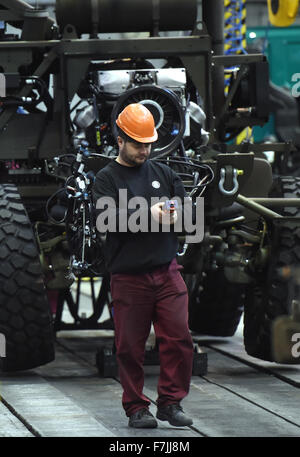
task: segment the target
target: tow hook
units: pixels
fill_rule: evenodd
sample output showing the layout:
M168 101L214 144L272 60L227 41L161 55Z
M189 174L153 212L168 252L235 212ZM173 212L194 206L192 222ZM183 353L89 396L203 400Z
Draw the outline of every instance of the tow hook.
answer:
M234 168L233 171L233 180L232 178L233 183L233 187L231 190L227 190L224 188L224 184L226 177L226 172L225 168L221 168L220 173L221 178L219 182L219 189L222 194L229 196L233 195L237 192L239 188L239 184L237 178L238 174L238 170Z

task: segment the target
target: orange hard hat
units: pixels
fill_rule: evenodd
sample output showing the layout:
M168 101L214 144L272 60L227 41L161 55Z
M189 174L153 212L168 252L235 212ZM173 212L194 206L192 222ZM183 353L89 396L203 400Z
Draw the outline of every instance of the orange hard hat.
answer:
M158 139L158 134L156 130L153 116L151 112L143 105L138 103L134 103L125 107L118 117L116 123L121 130L127 135L135 140L135 141L143 143L149 143L154 142Z

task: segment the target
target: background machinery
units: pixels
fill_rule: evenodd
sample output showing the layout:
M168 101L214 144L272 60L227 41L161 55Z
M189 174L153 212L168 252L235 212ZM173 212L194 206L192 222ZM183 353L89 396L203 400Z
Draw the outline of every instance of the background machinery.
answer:
M296 291L293 270L300 262L299 211L300 178L282 176L280 172L294 145L290 142L272 144L278 167L276 176L263 153L270 146L246 141L236 144L233 140L246 128L265 124L269 114L269 81L268 64L263 54L224 54L224 1L202 1L202 22L197 22L197 0L156 0L139 2L128 0L115 2L72 0L56 0L56 24L44 9L35 9L21 0L0 0L0 19L3 25L0 40L1 69L6 81L6 96L0 99L0 332L6 336L8 357L0 359L3 370L11 371L31 368L54 360L54 350L50 302L55 304L54 330L104 328L98 321L105 305L110 305L109 280L102 257L102 240L96 228L91 189L95 172L117 156L115 120L125 105L134 102L142 103L152 110L159 136L150 159L164 161L181 176L191 197L205 196L205 235L202 243L186 245L183 234L180 260L190 296L190 329L201 334L227 336L233 335L244 309L244 339L246 351L255 357L273 361L272 325L277 316L289 314ZM92 292L93 312L90 317L80 317L78 301L74 301L69 287L77 277L78 285L83 277L89 277L93 288L93 278L102 277L102 285L97 297ZM62 309L66 303L74 319L73 325L62 322ZM122 33L121 37L100 38L99 33ZM226 93L224 81L224 68L230 69ZM8 23L18 31L15 35L6 30ZM134 31L138 36L127 36Z

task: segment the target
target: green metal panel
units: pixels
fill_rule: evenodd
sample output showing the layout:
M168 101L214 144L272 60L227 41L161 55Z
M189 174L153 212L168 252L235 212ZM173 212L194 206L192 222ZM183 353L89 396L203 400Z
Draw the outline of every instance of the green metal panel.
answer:
M248 28L247 33L247 44L253 46L265 53L268 59L270 67L270 78L273 83L281 87L287 88L291 90L295 83L292 79L293 74L300 73L300 27L298 26L280 28L268 26L262 27ZM275 134L274 116L271 115L268 123L262 127L254 126L253 133L255 142L263 141L267 137Z
M292 80L292 75L296 73L300 73L300 26L295 26L286 28L264 27L248 28L247 33L247 41L248 45L256 46L265 50L265 54L268 58L270 66L270 73L271 81L278 86L291 88L295 84Z
M271 136L272 135L276 135L275 132L275 127L274 116L272 113L269 118L269 121L263 126L262 127L258 126L253 127L253 135L256 143L257 142L261 142L265 140Z

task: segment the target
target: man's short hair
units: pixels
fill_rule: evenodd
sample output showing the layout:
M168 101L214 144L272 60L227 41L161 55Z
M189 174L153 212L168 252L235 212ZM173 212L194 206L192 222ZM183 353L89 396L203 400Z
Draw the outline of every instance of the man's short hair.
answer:
M140 142L138 142L129 136L121 129L117 126L118 137L119 135L125 142L138 143Z
M141 142L139 141L134 140L134 139L127 135L126 134L121 128L117 126L118 136L120 136L125 142L126 143L130 143L141 144Z

